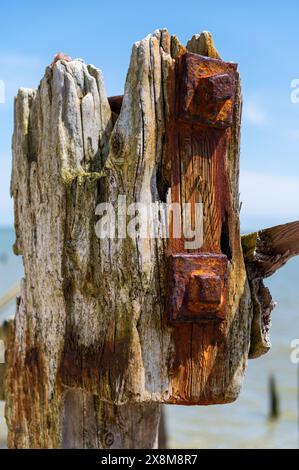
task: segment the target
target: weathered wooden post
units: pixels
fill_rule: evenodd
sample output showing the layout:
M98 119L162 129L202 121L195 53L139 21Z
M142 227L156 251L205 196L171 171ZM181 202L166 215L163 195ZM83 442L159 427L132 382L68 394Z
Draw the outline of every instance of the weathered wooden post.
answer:
M193 37L185 48L164 29L134 45L123 97L107 99L100 70L79 60L59 60L47 70L37 90L20 90L16 100L13 151L12 193L15 205L16 253L23 256L25 275L8 349L7 400L6 410L10 447L91 447L96 448L157 447L161 403L193 405L231 402L237 398L249 355L256 357L265 351L265 320L272 307L272 299L261 283L265 273L255 269L259 234L252 235L244 240L246 271L239 228L239 156L241 101L240 81L236 64L221 61L208 32ZM179 228L196 227L194 246L184 231L179 237L172 223L169 229L170 236L143 237L140 227L135 237L129 237L125 228L142 222L131 221L136 211L121 213L122 203L156 207L151 224L159 233L167 200L179 209ZM98 237L104 216L109 237ZM105 216L100 212L99 203L107 203ZM116 233L113 215L117 213ZM191 211L184 210L188 202ZM203 230L198 229L201 218Z

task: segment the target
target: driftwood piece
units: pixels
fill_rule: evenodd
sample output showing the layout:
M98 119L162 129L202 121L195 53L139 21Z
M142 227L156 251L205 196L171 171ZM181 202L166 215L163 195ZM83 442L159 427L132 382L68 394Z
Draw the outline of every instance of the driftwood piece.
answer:
M10 447L157 447L161 403L190 404L229 403L237 398L245 371L250 345L253 303L242 252L239 224L239 157L241 102L240 80L236 68L221 62L208 33L193 37L186 49L164 29L134 44L123 98L107 99L100 70L79 60L56 62L53 68L48 67L37 91L21 89L16 99L13 150L12 192L15 208L16 243L15 252L23 256L25 272L15 320L11 329L7 357L8 361L6 413ZM136 237L97 237L102 218L98 204L108 202L115 211L125 199L127 207L132 203L154 204L161 211L165 202L204 202L204 227L202 252L210 251L227 259L226 313L223 322L173 326L167 314L169 255L182 250L182 240L142 237L140 229ZM196 125L180 128L175 111L174 93L182 73L180 65L189 53L206 62L205 55L211 58L214 70L233 70L234 99L229 101L232 108L232 126L221 132L211 131L213 139L206 139L204 130ZM154 214L152 225L159 228L159 211ZM127 214L119 220L126 224L135 213ZM174 129L181 139L174 149ZM180 169L180 179L175 178L177 164ZM106 231L113 230L113 224L107 224Z
M261 277L265 278L271 276L291 258L299 254L299 221L296 221L262 230L243 236L242 241L246 265L250 271L250 278L256 278Z
M275 306L275 303L268 288L264 284L263 279L269 277L285 264L291 258L299 254L299 221L289 223L273 227L249 234L242 237L242 243L244 255L251 291L253 310L253 317L251 335L251 343L249 357L256 358L268 352L271 346L270 338L271 314Z

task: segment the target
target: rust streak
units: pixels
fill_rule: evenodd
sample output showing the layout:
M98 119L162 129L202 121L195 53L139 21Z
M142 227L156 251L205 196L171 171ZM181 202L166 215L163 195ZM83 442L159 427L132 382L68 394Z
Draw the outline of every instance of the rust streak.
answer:
M223 334L225 330L227 270L227 252L223 253L222 239L223 229L229 209L229 192L226 157L233 120L237 65L183 51L176 61L175 74L169 82L169 100L171 109L167 140L167 153L172 202L182 205L186 202L190 202L192 207L191 220L195 227L195 203L203 203L204 219L203 246L196 250L186 249L184 235L179 239L172 238L169 242L168 250L169 256L168 317L173 329L173 336L175 347L175 357L172 373L173 395L168 402L188 405L199 404L208 404L221 401L221 391L217 399L213 396L208 387L218 350L218 344L225 340Z

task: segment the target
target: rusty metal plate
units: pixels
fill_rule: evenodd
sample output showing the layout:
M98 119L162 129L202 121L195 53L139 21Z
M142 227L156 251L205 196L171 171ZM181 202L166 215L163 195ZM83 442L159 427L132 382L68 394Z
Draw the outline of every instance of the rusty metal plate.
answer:
M237 64L222 61L218 59L207 58L194 53L186 53L182 57L179 63L179 82L177 85L177 114L178 118L184 121L223 129L232 126L233 120L234 98L236 91L236 76Z
M214 321L224 321L226 313L227 268L227 256L220 254L203 253L195 254L182 254L171 255L169 261L169 285L168 308L168 315L170 323L184 323Z

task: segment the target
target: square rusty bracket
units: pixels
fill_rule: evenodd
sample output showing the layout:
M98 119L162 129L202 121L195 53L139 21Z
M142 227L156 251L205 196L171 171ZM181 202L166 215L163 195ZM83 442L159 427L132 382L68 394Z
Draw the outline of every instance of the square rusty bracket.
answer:
M191 53L187 53L182 56L178 65L179 69L178 73L179 81L177 85L177 117L185 122L209 126L222 129L232 126L233 118L234 101L236 90L236 76L237 64L216 59L206 57Z
M215 321L224 321L226 314L227 269L228 260L226 256L222 254L203 253L193 254L182 253L170 255L169 278L168 315L170 323L185 323Z

